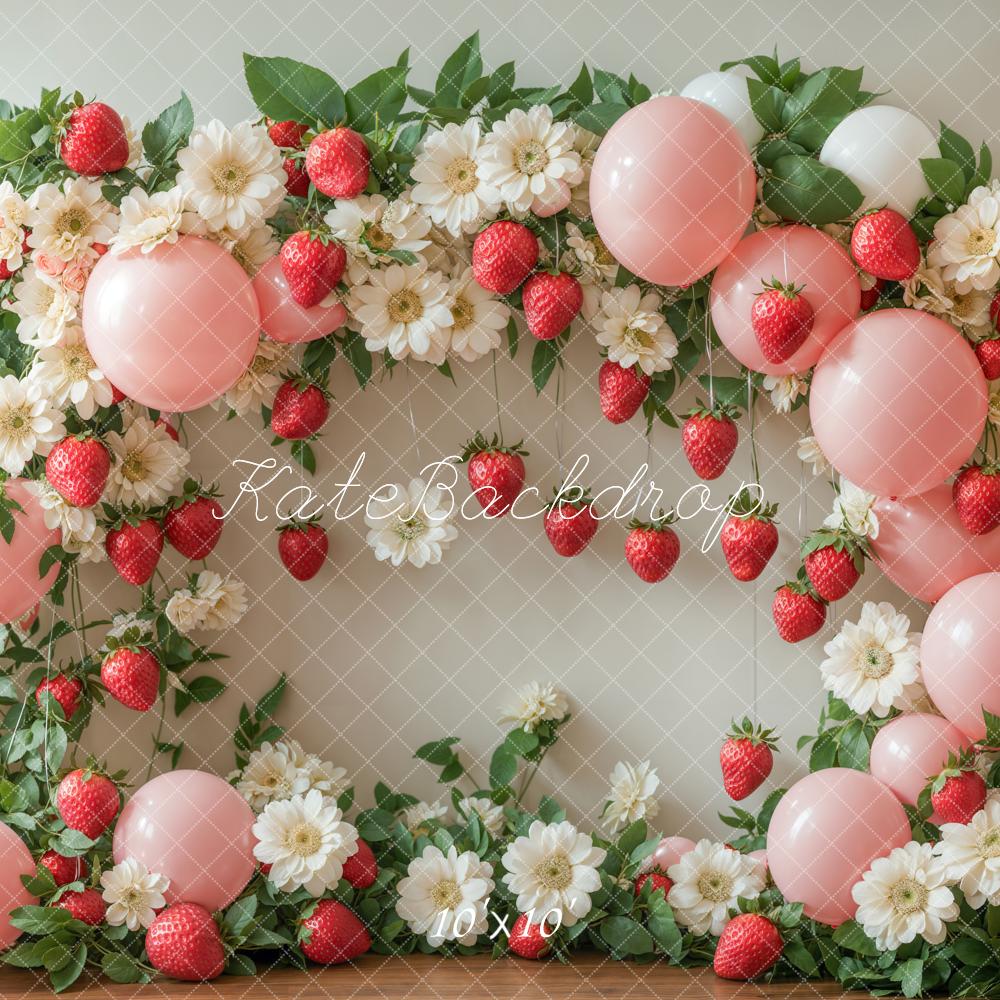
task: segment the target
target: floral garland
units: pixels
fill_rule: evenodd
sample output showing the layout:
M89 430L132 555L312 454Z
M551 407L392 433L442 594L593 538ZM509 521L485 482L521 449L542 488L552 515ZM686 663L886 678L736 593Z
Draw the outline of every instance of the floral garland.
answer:
M196 127L186 96L137 133L107 106L45 90L37 107L0 106L0 356L0 467L5 475L0 528L9 545L20 508L10 481L22 477L59 539L41 560L54 607L70 609L43 628L36 610L6 631L0 702L8 707L1 725L0 820L18 831L38 864L24 887L39 900L12 913L22 939L0 956L9 965L46 970L56 991L69 987L90 965L117 982L147 982L158 972L197 978L352 959L366 951L571 957L581 947L639 961L709 964L729 978L832 978L882 993L996 995L1000 919L1000 772L986 748L1000 745L994 716L974 762L953 761L909 811L915 840L875 863L854 889L857 917L831 930L783 899L757 856L783 789L772 790L756 815L739 808L721 818L736 831L729 846L704 840L675 855L650 827L660 780L650 763L617 765L603 814L608 837L580 832L550 796L528 805L530 782L570 716L567 698L548 684L523 690L483 781L469 773L455 736L421 746L414 756L439 769L451 800L429 804L378 783L373 805L356 812L345 772L307 753L275 722L285 678L239 716L232 783L254 810L256 873L235 902L199 926L207 950L181 967L158 947L155 925L169 881L132 858L113 863L110 836L125 774L104 775L96 760L66 774L93 710L108 695L139 711L165 710L170 689L177 715L225 690L221 679L191 671L218 658L190 634L235 625L249 604L243 583L205 568L181 588L158 592L154 576L164 537L186 558L205 559L223 530L216 491L189 477L181 426L124 398L93 362L81 326L82 293L103 254L153 250L190 234L219 244L252 276L277 255L316 254L313 270L286 272L298 301L346 308L346 323L300 350L262 336L249 369L223 396L230 417L258 412L308 471L316 468L310 442L329 414L325 383L340 351L364 388L380 365L426 361L451 379L450 357L469 362L517 349L524 324L535 339L531 376L539 393L558 370L576 316L597 328L604 415L618 424L636 414L677 427L669 400L717 344L707 316L709 277L683 289L651 286L614 261L589 218L588 179L602 135L651 91L635 79L584 67L570 87L516 87L513 63L486 73L475 35L448 57L432 92L407 85L408 55L345 91L324 71L285 59L245 56L246 79L264 122ZM1000 375L995 293L1000 282L1000 192L989 154L943 126L939 157L921 161L929 191L908 223L922 248L909 276L896 282L860 272L865 311L901 304L945 318L973 343L987 375ZM806 74L797 61L756 55L745 62L759 188L753 221L761 229L789 220L823 228L847 246L863 202L857 186L816 155L835 125L874 96L860 89L862 72L833 67ZM829 698L810 746L810 768L868 767L871 744L884 722L926 701L910 620L887 605L870 604L828 644L821 670ZM783 637L795 642L823 626L827 605L853 588L879 527L873 497L843 481L825 525L804 544L801 578L779 589L774 618ZM697 446L700 420L727 426L763 390L781 413L802 405L810 376L763 376L735 377L698 376L711 404L687 417L684 450L700 475L722 472ZM369 542L380 560L436 564L458 533L418 479L398 523L372 517ZM494 486L482 506L516 497L525 479L521 447L478 435L466 453L471 487ZM745 721L723 747L723 777L734 800L759 788L771 771L771 735ZM105 559L140 591L138 607L106 621L87 621L79 584L80 565ZM311 521L282 532L281 557L299 580L316 574L327 550L323 528ZM650 563L647 536L625 553L642 579L663 580L677 562L667 518L635 527L664 543ZM492 240L528 240L530 262L515 276L477 260L473 242L492 229ZM113 782L113 808L102 822L74 820L69 788L96 777ZM975 773L976 807L960 822L931 825L942 787ZM770 960L751 969L728 930L738 924L761 937ZM577 554L592 537L566 537L558 501L545 528L558 552ZM773 511L737 496L730 513L774 533ZM179 763L185 747L162 741L160 725L148 769ZM74 633L86 652L53 673L53 648ZM828 466L813 437L801 440L798 455L820 475ZM994 456L1000 400L993 394L984 457ZM490 459L512 479L511 497L496 487ZM816 555L840 561L834 590ZM586 511L584 493L561 502Z

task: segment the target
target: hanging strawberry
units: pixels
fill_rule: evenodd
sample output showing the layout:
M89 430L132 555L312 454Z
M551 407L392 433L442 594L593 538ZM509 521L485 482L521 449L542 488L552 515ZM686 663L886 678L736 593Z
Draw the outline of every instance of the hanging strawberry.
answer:
M742 413L734 406L716 403L714 407L707 407L698 400L696 407L687 414L682 433L682 448L693 470L703 480L714 480L723 474L736 450L739 434L735 421Z
M680 542L676 533L669 525L676 519L673 513L667 515L662 512L650 522L643 522L637 519L632 520L629 525L630 530L625 542L625 554L627 562L639 578L648 583L660 582L668 576L676 564L680 553Z
M870 551L866 540L848 531L823 529L813 533L804 541L801 551L805 572L818 596L828 602L840 600L851 591L864 571L864 558Z
M802 295L803 286L797 286L792 283L783 283L772 277L771 282L763 281L763 290L756 294L751 309L751 324L758 344L766 360L774 364L783 363L793 356L804 343L813 327L814 319L813 307L807 298Z
M465 444L459 462L468 463L468 480L474 495L489 517L493 518L505 516L523 489L526 473L522 456L528 456L520 441L509 447L505 445L499 435L495 435L488 441L482 433L478 432Z
M561 494L556 490L556 499L548 506L544 519L544 530L554 550L561 556L570 557L577 555L585 549L595 535L599 523L594 511L589 492L577 486Z

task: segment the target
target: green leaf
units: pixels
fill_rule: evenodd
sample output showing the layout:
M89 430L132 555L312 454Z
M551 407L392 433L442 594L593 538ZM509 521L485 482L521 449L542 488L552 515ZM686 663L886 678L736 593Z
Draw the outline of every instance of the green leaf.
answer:
M861 771L867 771L869 765L870 745L865 733L863 724L860 719L856 719L841 730L839 739L838 762L842 766Z
M790 940L785 946L781 956L808 977L813 977L819 974L818 962L801 941L797 940Z
M308 441L300 439L292 441L290 451L292 458L308 472L315 475L316 469L316 462L314 450Z
M191 132L194 124L194 118L192 106L186 94L182 92L179 101L167 108L153 121L147 123L142 132L143 149L148 160L152 163L161 165L171 159L181 145L185 143Z
M225 913L222 924L224 931L234 937L240 937L245 934L254 918L257 910L257 897L251 895L238 900L231 905Z
M576 124L600 136L604 135L629 109L628 104L615 102L590 105L581 109L573 115L573 119Z
M508 351L511 360L515 357L518 349L519 341L519 333L516 321L512 314L506 327Z
M601 925L601 935L606 943L615 951L626 955L641 955L651 953L654 949L654 943L651 934L636 921L627 916L613 916L606 919Z
M342 345L344 353L354 372L360 388L364 389L372 375L372 355L366 348L364 338L355 331L348 331L345 335Z
M485 96L488 104L492 108L497 108L506 102L510 97L513 90L515 79L515 62L507 62L497 68L489 78L489 85Z
M370 842L379 842L387 840L391 835L390 831L395 822L395 818L392 813L377 808L364 811L358 814L356 825L361 837Z
M815 225L823 225L844 219L860 207L863 197L856 185L843 173L810 157L789 155L778 158L763 183L763 200L770 209L783 218Z
M374 72L347 91L345 98L347 121L350 126L361 133L373 132L377 121L388 127L392 124L407 99L406 78L409 69L404 66L394 66Z
M262 696L256 704L254 713L257 720L261 721L266 718L273 717L283 698L287 682L286 675L282 673L275 685Z
M86 943L80 942L74 950L68 963L50 974L50 980L55 993L59 993L71 986L80 976L85 966L88 953Z
M236 953L231 955L226 963L224 972L228 975L243 976L256 976L257 972L256 966L252 958L245 954Z
M102 972L115 983L140 983L147 982L149 978L138 963L136 959L124 952L107 953L103 956L101 964Z
M178 689L175 693L175 713L178 717L192 702L199 703L206 703L219 696L226 688L226 683L207 675L203 675L185 682L186 690Z
M873 939L867 936L859 923L852 919L839 925L833 933L833 941L842 948L866 956L875 956L879 954L878 950Z
M781 77L781 69L775 57L765 55L757 55L737 60L729 61L722 64L720 70L725 71L741 65L749 68L765 83L771 85L777 84Z
M509 732L505 740L515 752L523 756L531 753L537 749L539 745L539 738L537 734L533 732L527 732L523 729L518 728Z
M966 181L971 179L976 169L976 156L972 145L963 137L940 121L940 131L939 148L942 158L955 162L959 165Z
M25 110L12 119L8 120L0 120L0 160L7 161L14 161L22 159L34 148L33 136L42 124L39 114L33 110Z
M965 188L965 179L960 165L950 159L938 158L922 158L920 161L924 176L934 196L951 205L960 204L963 200Z
M47 936L65 928L74 923L74 919L68 911L58 908L33 905L19 906L11 912L10 923L15 927L29 934L40 936Z
M553 373L555 366L560 354L560 348L557 340L539 340L536 345L533 353L531 366L533 383L536 389L536 393L541 393Z
M593 103L594 93L594 89L591 76L587 66L583 64L579 73L573 83L568 89L568 93L575 98L580 105L585 107Z
M479 31L464 40L446 60L438 76L435 87L434 104L441 107L452 108L460 107L462 96L471 83L482 76L483 65L480 50Z
M602 103L617 104L627 104L628 86L621 77L611 72L595 68L593 75L593 86Z
M916 997L921 991L924 967L923 961L918 958L911 958L904 962L899 970L899 977L900 987L905 997Z
M244 71L248 87L261 114L277 120L292 120L309 125L317 123L330 127L343 121L346 112L345 97L339 85L325 72L290 58L280 57L262 57L244 53Z
M48 727L45 750L45 757L49 770L54 772L59 770L67 750L68 742L67 734L60 724L54 723Z
M504 744L500 744L493 753L490 764L489 775L491 788L498 789L508 787L516 775L518 767L516 755Z
M855 108L863 72L861 69L851 70L838 67L826 67L801 80L795 87L785 103L782 113L782 118L788 138L811 151L819 150L831 132L847 114Z
M450 748L461 741L458 737L447 737L426 743L417 749L414 754L415 757L437 766L443 766L449 763L455 754Z
M675 921L671 908L661 894L650 896L647 924L648 930L658 944L672 961L679 961L683 942L683 937Z
M782 90L775 86L770 86L752 78L746 80L751 106L755 116L766 132L776 132L782 129L782 110L785 104L787 96Z

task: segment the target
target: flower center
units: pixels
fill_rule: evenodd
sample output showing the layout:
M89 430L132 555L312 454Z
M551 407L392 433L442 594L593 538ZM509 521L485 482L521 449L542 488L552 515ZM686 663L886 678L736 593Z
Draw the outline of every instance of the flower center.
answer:
M966 296L956 295L953 301L951 312L956 318L964 320L974 313L976 305L975 299L971 296Z
M532 138L522 142L515 147L513 153L513 162L519 172L530 176L544 171L550 161L545 147L539 140Z
M315 855L322 845L322 838L320 830L312 824L305 822L300 822L291 829L285 836L284 847L296 855L303 858Z
M603 241L599 236L595 235L590 238L590 242L596 263L602 266L608 266L616 263L615 259Z
M996 858L1000 857L1000 827L994 826L985 831L978 839L978 850L981 856L985 858Z
M875 642L870 642L863 647L858 657L860 671L866 678L877 680L882 678L889 674L893 667L893 657L884 647Z
M700 876L697 883L698 890L702 897L716 904L725 902L731 899L733 894L733 881L731 877L721 871L707 871Z
M63 352L62 365L66 377L71 381L79 381L87 378L94 365L89 353L82 347L68 348Z
M417 321L423 314L423 307L419 296L412 289L404 288L390 297L387 304L387 311L390 318L393 322L406 324Z
M474 191L478 184L475 162L466 157L454 159L448 166L445 173L445 184L454 194L465 194Z
M534 867L533 874L536 880L547 890L564 891L572 884L572 865L567 855L562 850L549 855Z
M250 367L252 372L257 375L263 375L272 373L278 367L279 361L276 359L269 358L261 354L259 354L254 357Z
M928 889L914 878L906 877L896 882L890 889L890 900L896 911L902 914L909 914L923 910L926 906L928 899Z
M215 169L212 173L212 182L216 190L224 196L230 197L240 194L247 185L248 173L246 169L237 163L229 163Z
M426 531L426 524L418 516L411 516L411 518L398 520L394 528L395 533L404 541L410 541L415 539Z
M22 406L6 410L0 417L0 428L5 436L21 439L26 436L30 423L30 413L27 406Z
M126 456L122 464L122 473L125 478L131 482L135 482L143 480L146 476L146 469L142 453L138 451L130 451Z
M129 909L142 905L145 901L145 895L141 888L133 885L128 887L123 893L121 900L124 906Z
M971 231L966 239L965 248L969 256L981 256L991 254L996 241L996 233L994 229L985 227L980 227Z
M58 218L54 228L60 233L74 237L80 235L86 231L90 220L88 214L78 207L72 207L65 210Z
M474 313L473 307L469 301L464 296L459 296L455 300L451 308L454 329L463 330L472 324Z
M623 336L623 342L626 347L634 351L648 351L654 345L654 339L652 335L645 331L629 325L625 329Z
M366 227L365 234L366 241L371 248L378 251L387 252L393 249L395 245L395 238L383 229L381 225L377 223L372 223Z
M461 903L462 896L456 881L445 879L435 883L430 892L430 898L438 911L453 910Z

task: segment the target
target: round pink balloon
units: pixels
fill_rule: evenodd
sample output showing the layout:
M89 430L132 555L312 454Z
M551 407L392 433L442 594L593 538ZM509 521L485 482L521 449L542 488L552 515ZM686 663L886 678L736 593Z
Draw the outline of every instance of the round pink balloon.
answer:
M855 267L841 246L828 235L808 227L795 225L767 229L743 238L728 257L720 264L712 279L710 301L712 321L722 342L738 361L753 370L774 375L784 375L806 371L815 365L825 347L845 325L857 316L860 303L860 286ZM814 323L806 342L786 361L777 365L767 361L761 351L751 326L751 312L755 296L762 291L762 282L773 278L803 286L802 293L814 310Z
M747 856L759 861L764 867L766 871L768 868L767 851L763 849L760 849L748 852Z
M855 915L856 907L850 891L873 861L910 841L911 831L905 811L890 789L867 773L841 768L832 768L812 773L792 786L776 807L769 826L766 851L771 877L788 902L801 902L806 916L835 927Z
M38 900L25 889L21 881L21 875L34 875L36 867L28 848L15 831L0 821L0 949L5 949L15 942L22 932L11 924L9 918L11 911L21 906L37 904Z
M676 96L654 97L628 111L613 125L598 148L593 165L589 191L592 216L599 235L615 258L632 272L654 283L673 286L687 285L708 273L733 249L747 228L755 201L756 177L745 142L734 126L715 109L697 100Z
M929 490L957 471L976 446L984 426L988 404L986 379L971 347L954 327L926 313L908 309L885 309L864 316L848 325L830 344L815 369L810 392L810 420L820 448L838 472L863 489L878 496L908 496Z
M977 740L985 736L984 708L994 714L1000 713L1000 574L993 572L970 577L949 590L932 609L925 625L921 646L921 661L924 682L929 695L940 712L969 738Z
M971 576L1000 570L1000 531L974 536L967 532L958 517L949 484L941 484L921 494L899 499L879 498L874 507L879 523L878 537L870 540L877 563L888 578L912 597L925 602L936 602L952 587Z
M306 309L299 305L291 296L278 257L273 257L263 265L253 281L253 287L259 306L261 328L270 339L284 343L300 343L307 342L326 336L339 328L345 323L347 316L346 308L339 302L327 307L317 306Z
M179 770L160 775L140 787L126 804L116 824L113 841L113 853L116 864L130 856L170 879L170 885L165 895L167 903L194 902L214 911L225 906L237 897L252 876L255 866L252 829L254 817L249 805L231 785L215 775L195 770Z
M946 719L931 714L913 713L900 716L880 729L872 743L870 755L870 770L872 775L889 787L902 803L916 806L919 795L930 779L941 772L948 760L949 754L956 754L971 743L966 736Z
M24 479L13 479L6 482L4 488L8 497L22 507L21 511L12 510L14 533L9 543L0 536L0 624L15 622L32 609L53 584L58 573L58 564L53 565L42 578L39 574L40 561L46 549L60 541L59 529L49 529L44 523L44 513L36 494L28 488Z
M84 294L83 323L87 345L98 367L121 392L145 406L175 412L190 411L215 401L239 379L252 360L259 337L259 312L251 282L234 257L217 244L201 238L187 236L172 244L162 244L146 255L136 248L120 255L106 254L95 265Z
M694 849L696 843L688 838L679 836L669 836L663 838L657 846L652 856L652 866L665 872L671 866L677 863L683 855Z

